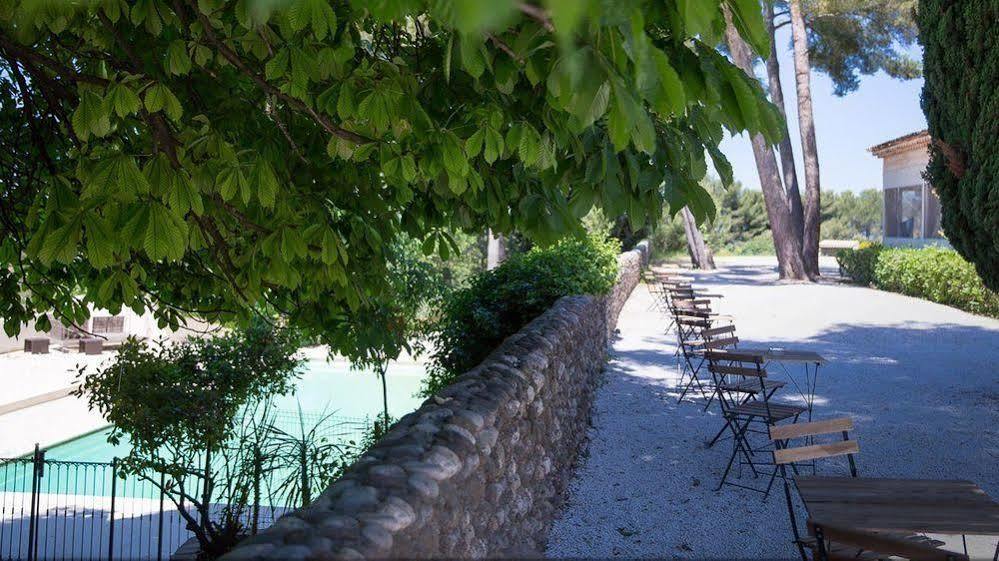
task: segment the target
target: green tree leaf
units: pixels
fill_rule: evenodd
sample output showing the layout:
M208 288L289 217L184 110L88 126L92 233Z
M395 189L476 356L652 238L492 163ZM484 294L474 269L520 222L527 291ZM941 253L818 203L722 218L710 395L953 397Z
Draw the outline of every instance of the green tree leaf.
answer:
M268 80L274 80L285 76L288 69L290 58L290 51L287 49L280 49L265 65L265 78Z
M720 16L719 4L719 0L678 0L677 4L682 18L689 34L696 35L708 32L711 28L715 19ZM759 12L761 7L757 4L755 9ZM755 3L757 0L750 0Z
M482 150L485 134L483 129L479 129L468 138L465 143L465 150L468 158L475 158L480 152Z
M118 117L123 118L136 113L141 109L142 105L138 95L127 84L117 84L111 91L110 97L113 108Z
M96 268L100 270L114 263L114 254L117 248L116 237L111 224L106 220L98 216L90 214L84 219L87 252L87 256L91 264Z
M79 104L73 113L71 119L74 132L80 140L86 141L90 136L99 137L106 136L110 131L109 108L102 98L90 90L86 90L81 95Z
M150 260L159 261L165 259L176 260L183 256L186 249L187 226L176 214L159 204L153 204L149 209L143 243L143 247Z
M262 159L258 159L254 170L254 177L256 181L257 195L261 205L266 208L273 208L274 206L279 185L273 168L268 160Z
M482 41L474 36L468 35L463 35L459 37L459 51L463 69L475 78L479 78L483 74L486 67L486 61L483 55Z
M166 51L166 68L169 73L175 75L182 75L186 74L190 71L192 64L185 42L181 40L172 41Z
M731 8L733 25L759 55L768 58L770 54L770 37L765 28L762 14L758 0L725 0Z
M518 151L518 156L523 162L525 166L533 166L538 160L541 154L541 139L540 135L534 127L526 123L523 126L519 140Z
M146 109L150 112L154 112L163 111L171 119L175 121L179 120L182 114L182 108L180 102L172 92L165 85L159 84L154 84L145 92L145 103Z
M204 214L204 207L202 195L194 183L183 174L179 174L173 184L168 199L168 203L171 209L175 211L179 216L183 216L190 211L199 216Z
M55 261L65 264L71 264L76 257L77 247L81 240L82 230L82 221L80 217L76 216L61 226L53 230L46 235L39 254L39 258L44 264L49 265Z

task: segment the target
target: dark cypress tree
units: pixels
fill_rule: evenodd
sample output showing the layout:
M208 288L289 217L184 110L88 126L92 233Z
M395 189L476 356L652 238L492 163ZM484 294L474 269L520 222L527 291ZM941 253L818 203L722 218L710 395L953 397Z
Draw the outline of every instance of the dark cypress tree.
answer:
M999 0L921 0L917 14L921 42L924 47L924 84L922 104L934 142L931 148L931 160L926 173L941 201L943 229L952 245L966 258L974 263L985 284L994 290L999 290Z

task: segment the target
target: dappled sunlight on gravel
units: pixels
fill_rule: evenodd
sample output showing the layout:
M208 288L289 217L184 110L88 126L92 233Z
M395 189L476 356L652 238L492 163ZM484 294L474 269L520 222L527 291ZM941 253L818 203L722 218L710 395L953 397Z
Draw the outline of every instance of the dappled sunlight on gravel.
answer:
M861 475L969 479L999 500L999 374L999 322L922 300L854 286L825 283L810 285L777 284L772 264L759 260L720 260L722 271L697 275L701 285L725 295L716 310L735 317L739 337L747 347L780 346L814 349L831 361L820 369L814 417L853 416L861 451L857 459ZM594 408L589 449L576 474L564 510L551 531L547 552L549 557L794 558L786 510L780 490L763 503L759 494L732 487L714 491L732 447L727 440L708 450L704 444L723 424L715 404L705 413L702 401L677 403L675 337L663 333L666 323L652 307L646 287L638 286L622 312L617 339ZM780 399L794 402L795 392L786 388ZM753 481L748 468L740 475L743 482ZM847 474L831 463L830 474ZM968 539L973 548L983 545Z

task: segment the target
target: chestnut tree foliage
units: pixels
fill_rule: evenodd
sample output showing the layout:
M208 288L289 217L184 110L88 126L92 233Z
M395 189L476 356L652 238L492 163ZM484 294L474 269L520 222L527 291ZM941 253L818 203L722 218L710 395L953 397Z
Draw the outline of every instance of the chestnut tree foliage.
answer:
M732 174L718 147L724 130L762 132L775 141L778 118L757 85L714 49L724 30L724 12L729 10L739 31L759 54L770 50L756 0L300 0L0 0L0 318L10 334L29 321L47 327L46 311L67 322L85 320L87 307L153 309L163 324L175 326L188 314L214 321L244 320L262 305L337 347L351 325L392 296L391 246L398 237L420 240L424 251L446 256L455 248L448 232L514 231L544 243L581 231L580 218L595 206L640 225L688 205L699 219L714 213L711 197L698 185L710 160L724 179Z

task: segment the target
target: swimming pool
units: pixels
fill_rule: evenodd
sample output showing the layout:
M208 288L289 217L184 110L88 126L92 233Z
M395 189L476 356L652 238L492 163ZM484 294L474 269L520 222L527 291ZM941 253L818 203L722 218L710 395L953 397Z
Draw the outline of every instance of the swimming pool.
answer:
M185 520L153 481L135 475L118 473L112 459L127 456L131 448L126 438L115 446L106 441L111 429L104 428L46 448L44 462L35 462L30 456L0 463L0 559L23 559L33 538L42 558L104 559L113 548L115 559L160 559L168 556L191 536ZM273 400L268 417L274 426L289 432L298 432L300 410L307 431L319 422L318 437L339 443L360 439L369 421L382 411L381 380L372 372L352 371L346 363L312 360L307 362L291 393ZM399 417L417 408L422 400L416 396L425 374L422 364L391 364L387 373L388 405L391 416ZM258 482L253 520L262 528L268 526L287 509L288 496L279 483L292 473L292 466L273 465ZM223 491L211 497L213 518L230 504ZM194 477L188 491L199 498L203 492L202 482ZM250 525L249 512L243 512L244 523Z
M272 407L279 412L278 426L285 430L297 428L297 413L300 407L307 420L331 415L334 420L357 425L366 418L373 418L382 411L382 393L380 380L374 372L352 371L346 363L312 360L307 362L293 392L275 399ZM109 462L113 458L127 456L131 447L125 438L117 446L106 442L110 428L104 428L49 447L45 455L46 459L80 462ZM424 365L408 363L393 363L387 370L388 405L390 414L397 418L414 410L423 402L422 398L416 397L425 374Z

